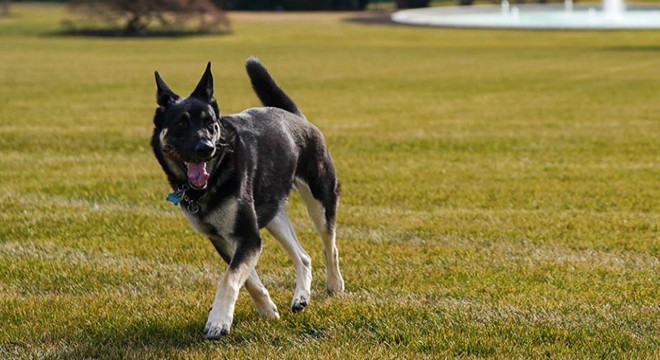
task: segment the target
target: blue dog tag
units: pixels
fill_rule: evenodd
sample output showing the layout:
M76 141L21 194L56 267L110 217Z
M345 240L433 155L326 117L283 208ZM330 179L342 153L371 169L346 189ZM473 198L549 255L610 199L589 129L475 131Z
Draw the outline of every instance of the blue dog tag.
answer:
M172 205L178 206L179 204L182 200L181 196L177 193L175 192L169 193L165 200L174 204Z

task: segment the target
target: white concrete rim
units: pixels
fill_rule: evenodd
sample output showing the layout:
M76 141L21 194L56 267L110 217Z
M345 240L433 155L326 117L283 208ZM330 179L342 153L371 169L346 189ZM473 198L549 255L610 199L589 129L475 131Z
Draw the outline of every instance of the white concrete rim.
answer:
M648 6L628 7L623 18L612 19L605 16L601 6L574 6L573 13L567 14L563 5L519 5L513 4L510 9L516 7L520 10L518 19L511 18L507 19L503 16L500 6L494 5L435 7L404 10L393 13L390 17L394 22L411 25L464 28L521 29L595 30L647 30L660 29L660 7Z

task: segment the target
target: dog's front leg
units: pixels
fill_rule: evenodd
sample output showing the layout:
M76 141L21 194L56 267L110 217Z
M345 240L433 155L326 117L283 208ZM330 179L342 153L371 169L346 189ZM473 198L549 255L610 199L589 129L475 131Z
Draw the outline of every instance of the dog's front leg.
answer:
M240 288L242 287L255 267L261 250L261 240L259 235L256 215L252 206L240 206L234 232L237 246L228 268L219 282L215 298L204 331L208 339L217 339L229 333L233 319L234 309Z
M208 339L219 339L221 336L229 333L233 319L234 309L236 301L238 297L239 291L256 265L259 255L260 245L255 248L247 249L238 248L237 252L228 269L224 274L219 282L215 298L204 331ZM234 261L242 251L245 251L241 261Z

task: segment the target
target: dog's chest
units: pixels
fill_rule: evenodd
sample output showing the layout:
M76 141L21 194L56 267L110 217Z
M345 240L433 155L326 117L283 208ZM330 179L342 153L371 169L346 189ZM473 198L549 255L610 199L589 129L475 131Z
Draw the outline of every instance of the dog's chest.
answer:
M184 213L192 227L198 232L208 237L214 237L219 236L226 239L234 232L238 208L238 201L234 198L229 198L210 211L194 214L190 212L184 207Z

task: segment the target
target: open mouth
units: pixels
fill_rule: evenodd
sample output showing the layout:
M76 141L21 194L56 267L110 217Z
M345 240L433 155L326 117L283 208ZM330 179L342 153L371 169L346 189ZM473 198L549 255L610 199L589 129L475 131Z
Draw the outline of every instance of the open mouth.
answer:
M210 159L205 160L201 159L197 159L183 156L176 148L170 145L163 146L163 150L167 157L173 161L182 162L185 166L187 174L188 182L193 188L200 189L204 189L207 185L210 175L207 169L207 164Z
M197 163L184 162L187 169L187 174L189 183L195 188L202 189L206 187L210 175L207 170L207 162Z

